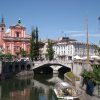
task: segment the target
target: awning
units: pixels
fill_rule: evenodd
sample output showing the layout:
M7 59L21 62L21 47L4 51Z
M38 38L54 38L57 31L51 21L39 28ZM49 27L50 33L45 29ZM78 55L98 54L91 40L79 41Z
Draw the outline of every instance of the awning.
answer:
M83 59L79 56L77 55L72 58L76 59L81 60Z
M93 59L95 59L99 60L100 58L99 56L94 55L90 57Z

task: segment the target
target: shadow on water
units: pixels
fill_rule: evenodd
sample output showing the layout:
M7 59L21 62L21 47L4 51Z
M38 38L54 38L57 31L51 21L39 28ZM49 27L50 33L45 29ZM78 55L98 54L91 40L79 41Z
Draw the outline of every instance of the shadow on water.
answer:
M15 78L4 80L3 79L0 83L0 100L56 100L55 93L54 95L53 87L55 84L55 83L63 80L64 72L65 74L68 70L69 71L71 70L65 67L60 68L58 71L59 71L59 75L57 74L53 74L53 70L52 68L47 66L44 66L40 68L34 70L35 75L34 76L26 77L22 76L24 77ZM24 67L21 68L24 69ZM16 67L17 69L17 66Z
M56 100L56 99L55 95L53 91L53 87L55 83L51 82L53 81L47 81L53 78L53 75L51 74L47 74L39 75L40 74L30 77L25 77L15 78L4 80L3 79L0 83L0 100Z

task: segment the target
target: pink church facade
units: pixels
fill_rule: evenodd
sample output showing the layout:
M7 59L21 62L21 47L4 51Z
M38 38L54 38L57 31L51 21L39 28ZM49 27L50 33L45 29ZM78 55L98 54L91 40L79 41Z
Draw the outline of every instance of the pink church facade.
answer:
M27 54L29 54L30 48L30 38L31 36L30 35L26 33L26 28L25 27L21 25L21 21L19 19L16 25L12 26L9 27L9 30L8 28L6 32L6 26L4 22L4 21L3 17L0 24L0 53L1 51L4 55L5 54L9 53L16 56L19 56L21 48L22 50L23 48L25 52L26 51Z

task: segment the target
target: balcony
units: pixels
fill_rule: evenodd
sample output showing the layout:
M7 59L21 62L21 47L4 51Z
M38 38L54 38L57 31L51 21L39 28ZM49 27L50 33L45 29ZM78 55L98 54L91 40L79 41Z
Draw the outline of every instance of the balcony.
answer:
M24 42L22 41L27 42L31 41L30 40L30 38L28 37L22 38L24 37L14 37L4 36L3 39L5 41L19 41Z

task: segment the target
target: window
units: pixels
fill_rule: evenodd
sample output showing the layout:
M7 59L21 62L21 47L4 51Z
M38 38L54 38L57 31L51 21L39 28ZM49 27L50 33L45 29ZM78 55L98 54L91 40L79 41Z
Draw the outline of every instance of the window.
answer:
M68 60L72 60L72 56L68 56Z
M3 31L4 29L5 28L0 29Z
M6 49L9 50L9 46L6 46Z
M19 32L16 32L16 37L19 37Z
M14 46L14 50L17 51L15 50L20 50L20 47L18 46Z

